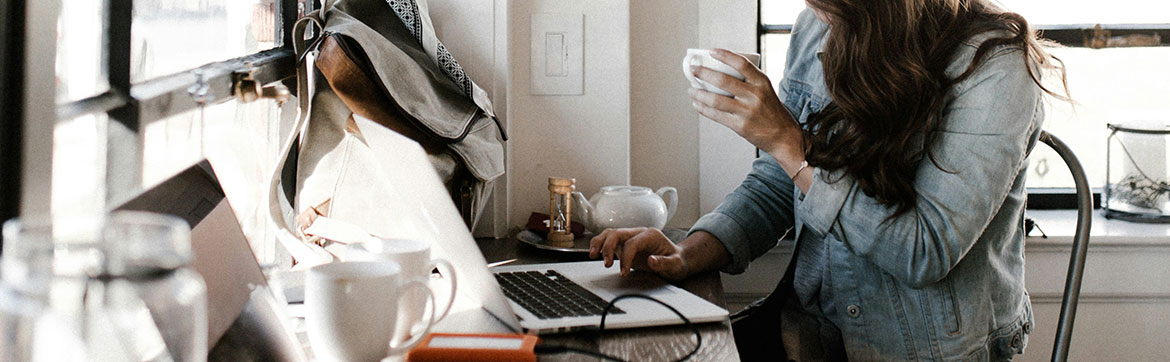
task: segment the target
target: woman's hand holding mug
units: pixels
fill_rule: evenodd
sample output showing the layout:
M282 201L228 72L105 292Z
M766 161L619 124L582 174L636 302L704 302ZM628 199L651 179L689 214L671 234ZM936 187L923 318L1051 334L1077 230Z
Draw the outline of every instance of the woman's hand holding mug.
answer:
M708 56L722 64L691 61L683 64L690 66L686 71L689 79L696 79L721 91L712 90L708 87L692 87L689 92L696 110L704 116L731 129L755 146L774 156L784 155L797 158L796 163L803 161L802 134L800 128L779 99L768 77L763 73L744 56L724 49L713 49ZM688 59L701 58L688 53ZM728 71L733 69L739 76Z

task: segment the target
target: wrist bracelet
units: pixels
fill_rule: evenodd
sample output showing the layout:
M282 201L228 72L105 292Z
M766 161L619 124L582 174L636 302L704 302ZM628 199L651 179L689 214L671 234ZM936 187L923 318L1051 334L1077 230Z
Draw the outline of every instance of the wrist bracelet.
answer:
M801 162L800 166L797 170L797 171L792 174L790 178L794 180L799 176L799 174L807 168L809 164L808 164L807 160Z

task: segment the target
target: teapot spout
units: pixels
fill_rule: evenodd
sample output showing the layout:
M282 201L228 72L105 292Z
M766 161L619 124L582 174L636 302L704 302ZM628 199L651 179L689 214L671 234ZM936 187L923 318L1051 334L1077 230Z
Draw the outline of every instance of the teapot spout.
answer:
M579 221L584 225L587 230L592 230L593 226L592 219L594 208L592 204L588 200L581 192L575 191L572 194L573 203L577 205L573 210L575 214L580 215Z

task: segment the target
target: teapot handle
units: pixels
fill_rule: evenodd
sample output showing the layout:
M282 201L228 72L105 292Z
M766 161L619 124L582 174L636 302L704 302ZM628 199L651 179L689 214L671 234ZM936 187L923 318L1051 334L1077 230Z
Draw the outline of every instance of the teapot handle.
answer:
M667 208L667 223L672 218L675 213L677 209L678 198L677 193L677 189L673 187L666 186L659 189L656 193L661 198L666 202Z

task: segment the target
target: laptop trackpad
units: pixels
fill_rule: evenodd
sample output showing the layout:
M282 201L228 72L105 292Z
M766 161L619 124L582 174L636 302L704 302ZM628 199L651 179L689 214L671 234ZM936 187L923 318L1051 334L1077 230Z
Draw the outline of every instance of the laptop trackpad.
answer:
M663 296L676 293L669 287L669 284L660 278L649 273L633 271L628 277L623 277L616 275L610 275L600 279L592 280L587 283L587 288L594 290L602 290L616 295L629 294L641 294L653 296Z

